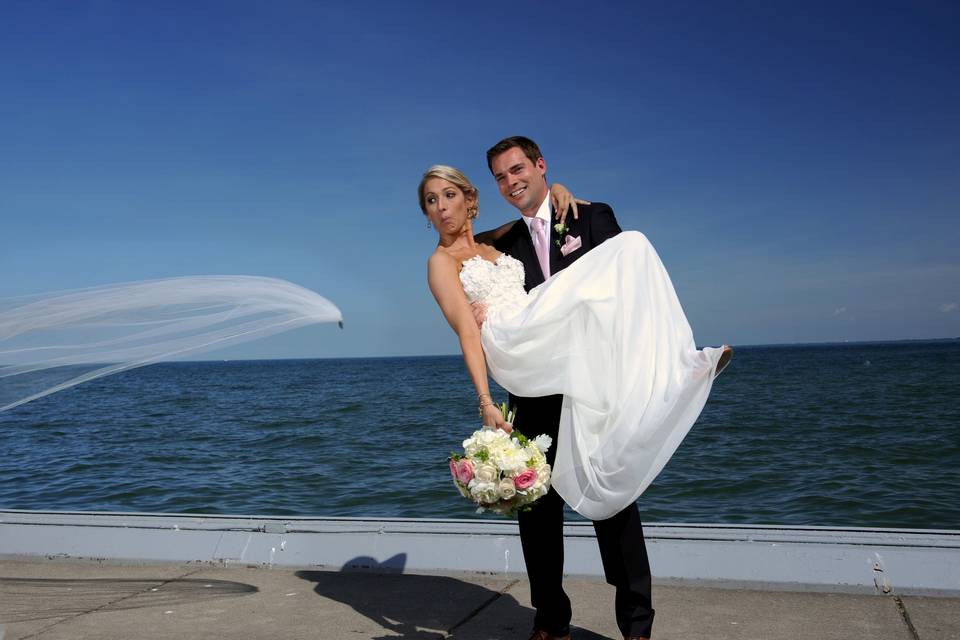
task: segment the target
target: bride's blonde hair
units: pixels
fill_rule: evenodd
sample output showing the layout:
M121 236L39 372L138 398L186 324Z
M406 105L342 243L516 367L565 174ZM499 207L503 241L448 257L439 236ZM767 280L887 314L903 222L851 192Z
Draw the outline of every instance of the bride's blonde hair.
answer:
M426 214L424 188L427 181L433 178L443 179L455 185L463 192L465 197L474 199L473 205L468 208L468 216L472 219L479 215L479 191L460 170L450 166L437 164L430 167L425 173L418 187L418 198L420 207L423 213Z

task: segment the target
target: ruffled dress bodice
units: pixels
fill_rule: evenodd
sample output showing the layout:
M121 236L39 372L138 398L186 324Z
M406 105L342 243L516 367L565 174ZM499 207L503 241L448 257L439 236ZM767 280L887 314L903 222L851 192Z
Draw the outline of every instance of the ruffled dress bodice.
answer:
M460 274L460 279L469 302L480 302L486 306L488 317L492 314L510 314L524 307L527 303L527 294L524 290L524 270L521 261L503 253L494 263L478 255L464 261Z

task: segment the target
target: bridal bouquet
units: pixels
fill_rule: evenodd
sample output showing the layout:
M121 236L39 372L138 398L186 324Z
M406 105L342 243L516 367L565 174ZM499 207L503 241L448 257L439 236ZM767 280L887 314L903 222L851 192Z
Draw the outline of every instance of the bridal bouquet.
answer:
M476 431L463 442L464 454L451 454L449 465L454 482L461 494L478 505L478 511L489 510L500 514L511 515L546 494L549 488L551 469L544 454L552 444L552 438L542 434L531 440L515 430L509 434L503 430L485 427ZM504 406L505 419L507 413Z

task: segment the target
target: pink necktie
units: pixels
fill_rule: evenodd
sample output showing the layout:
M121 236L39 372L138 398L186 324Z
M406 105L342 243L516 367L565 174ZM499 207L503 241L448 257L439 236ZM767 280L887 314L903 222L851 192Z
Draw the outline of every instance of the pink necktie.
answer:
M534 218L532 222L534 226L533 240L539 262L545 279L550 277L548 239L544 228L545 222L542 218Z

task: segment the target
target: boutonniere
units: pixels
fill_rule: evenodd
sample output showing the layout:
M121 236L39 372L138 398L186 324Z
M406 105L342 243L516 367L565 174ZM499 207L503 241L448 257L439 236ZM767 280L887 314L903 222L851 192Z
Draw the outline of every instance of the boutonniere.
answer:
M554 225L554 229L558 237L554 241L557 246L561 246L562 243L560 238L569 231L569 226L563 222L561 222Z

